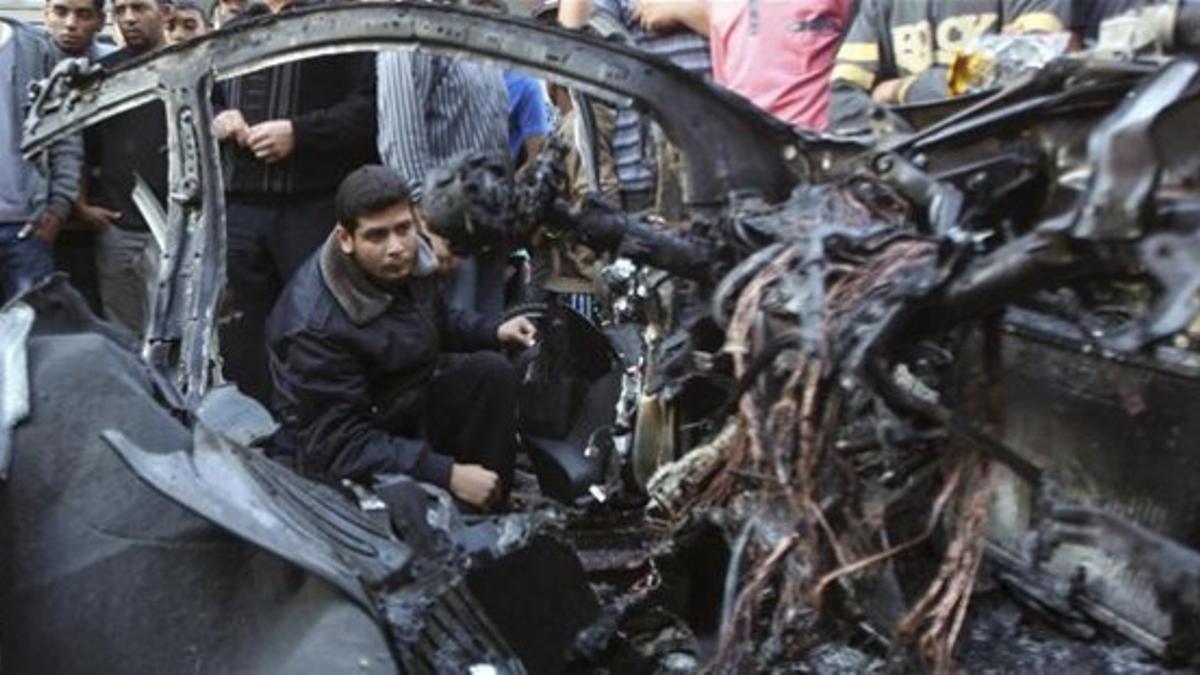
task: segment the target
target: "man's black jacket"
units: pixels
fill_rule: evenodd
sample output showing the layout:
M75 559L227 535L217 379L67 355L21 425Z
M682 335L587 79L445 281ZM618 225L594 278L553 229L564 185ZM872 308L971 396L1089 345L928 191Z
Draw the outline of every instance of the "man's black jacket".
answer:
M448 307L441 296L433 251L422 241L413 277L388 292L369 281L355 262L340 252L332 236L295 274L277 303L268 324L269 359L274 388L274 408L282 423L275 445L282 454L294 454L303 473L326 479L364 479L378 473L402 473L446 487L453 460L433 452L428 443L410 433L413 414L420 415L423 385L433 376L440 352L498 349L495 324Z
M318 196L333 193L346 175L361 165L377 161L376 75L374 53L356 53L323 56L287 63L251 73L220 84L214 93L216 108L240 109L248 125L276 119L287 119L292 122L295 144L291 157L274 164L267 164L255 158L251 151L231 143L223 144L227 192L243 199L276 198L280 196ZM271 13L263 3L255 3L229 24L230 29ZM282 11L287 12L328 4L323 0L298 0Z
M86 130L84 134L85 162L89 179L88 202L119 212L121 216L115 220L115 225L121 229L146 232L148 227L132 196L137 176L141 177L161 204L168 204L168 137L166 112L162 102L156 100L120 114ZM102 57L97 63L106 68L115 68L144 54L126 47Z

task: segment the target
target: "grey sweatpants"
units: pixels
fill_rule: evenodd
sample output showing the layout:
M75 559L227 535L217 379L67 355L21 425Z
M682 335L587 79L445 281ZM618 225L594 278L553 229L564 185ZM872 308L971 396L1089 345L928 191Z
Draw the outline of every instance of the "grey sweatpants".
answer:
M107 319L125 327L138 336L144 335L150 297L150 290L156 282L159 251L151 233L126 230L113 226L100 233L96 239L96 258L98 283L103 310Z

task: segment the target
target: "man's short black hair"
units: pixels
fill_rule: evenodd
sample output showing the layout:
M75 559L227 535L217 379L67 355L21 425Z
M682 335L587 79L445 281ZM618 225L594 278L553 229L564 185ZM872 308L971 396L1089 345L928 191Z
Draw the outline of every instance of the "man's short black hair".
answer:
M359 217L381 211L399 203L407 203L411 201L411 193L403 177L396 170L380 165L366 165L349 174L340 184L335 200L335 211L338 223L352 233L356 230Z
M193 0L174 0L173 5L174 12L187 11L193 11L200 15L206 26L211 28L210 18L204 8L197 2Z
M103 16L105 11L106 0L92 0L93 7L97 13ZM44 4L49 5L49 0Z

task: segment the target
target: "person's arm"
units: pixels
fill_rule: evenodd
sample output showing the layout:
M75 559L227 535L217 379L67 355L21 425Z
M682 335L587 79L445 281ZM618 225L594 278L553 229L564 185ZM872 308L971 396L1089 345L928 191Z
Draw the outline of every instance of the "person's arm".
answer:
M114 225L122 216L120 212L105 208L101 206L91 204L89 198L90 183L86 176L80 178L79 193L72 212L76 223L83 225L83 229L95 232L101 232Z
M425 174L431 167L431 163L424 109L432 84L428 66L430 57L409 52L386 52L378 55L376 64L378 81L378 145L380 156L385 164L401 173L415 196L419 196Z
M438 290L436 307L439 319L440 335L446 350L452 352L466 352L499 349L501 343L497 334L498 324L469 309L456 307L445 301L444 295Z
M1003 0L1003 32L1013 34L1042 32L1050 33L1067 31L1073 25L1071 0Z
M839 51L831 77L830 127L835 130L866 128L867 117L872 107L872 93L880 83L882 42L880 32L880 16L875 0L863 0L858 14L855 18Z
M634 15L644 29L658 33L667 33L684 28L689 29L705 37L709 36L710 28L708 0L636 0Z
M435 453L425 440L392 435L374 426L371 413L372 406L363 365L347 349L325 335L305 332L287 338L272 350L272 376L283 385L280 389L291 401L295 414L283 421L295 435L302 466L319 471L330 480L351 479L363 481L379 473L402 473L446 488L450 487L453 462L450 457Z
M51 145L48 151L49 189L47 210L63 221L67 218L79 193L79 188L83 163L83 147L81 137L77 134L72 134Z
M592 107L595 112L596 126L596 158L599 164L601 194L616 203L619 198L619 185L614 158L613 139L615 133L616 111L611 107L599 102L593 102Z
M932 66L919 74L890 81L895 84L894 97L889 100L883 96L876 95L876 101L885 104L902 104L932 102L948 99L953 96L949 87L949 68L945 66Z
M376 83L375 60L371 55L343 55L329 58L343 59L338 70L340 75L357 84L340 102L324 108L295 115L291 118L295 139L295 155L300 156L342 154L349 152L366 156L373 155L376 138Z
M538 156L545 144L547 134L538 134L525 137L523 143L523 152L526 162L533 158Z
M73 134L59 140L49 147L42 168L47 185L47 199L44 209L29 225L31 234L48 243L52 243L67 220L78 198L83 162L83 146L80 134Z
M561 0L558 11L558 21L561 26L570 29L580 29L588 23L593 11L592 0Z

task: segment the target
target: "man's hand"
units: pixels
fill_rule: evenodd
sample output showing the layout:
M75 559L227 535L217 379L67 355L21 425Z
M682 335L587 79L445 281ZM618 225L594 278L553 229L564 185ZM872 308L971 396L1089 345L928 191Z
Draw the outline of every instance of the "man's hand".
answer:
M501 343L530 348L535 344L537 335L537 328L526 316L517 316L503 323L497 328L497 337Z
M479 465L473 464L457 464L452 465L449 489L458 499L484 510L498 499L500 484L498 475L494 472Z
M883 105L891 105L901 103L900 98L900 94L907 81L903 78L899 78L885 81L877 85L872 92L872 99L876 104Z
M668 33L685 27L707 38L709 31L707 8L703 0L635 0L633 15L644 30L657 33Z
M646 31L657 32L676 27L679 23L674 14L674 8L675 0L635 0L633 12L633 16Z
M276 163L285 159L291 155L295 146L295 140L293 126L291 120L273 120L260 123L250 127L246 133L246 145L259 160L269 164Z
M49 245L53 244L61 227L61 222L58 217L48 211L39 218L29 222L22 230L20 234L21 239L31 235Z
M241 112L237 110L226 110L217 115L214 119L212 125L212 131L217 140L222 142L231 139L239 145L246 146L249 128Z
M74 213L78 221L85 225L89 229L96 232L101 232L111 227L122 217L122 213L80 201L75 204Z

